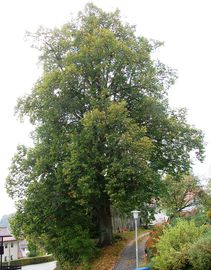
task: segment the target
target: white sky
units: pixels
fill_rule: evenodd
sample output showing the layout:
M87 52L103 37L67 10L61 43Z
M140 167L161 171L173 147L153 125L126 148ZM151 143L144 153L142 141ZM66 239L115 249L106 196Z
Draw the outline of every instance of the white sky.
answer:
M210 84L211 42L211 0L205 0L93 0L95 4L105 10L110 11L118 7L124 20L136 25L138 33L146 37L164 41L165 45L160 51L160 59L165 63L178 70L179 79L170 92L170 105L178 107L186 107L188 111L188 122L204 131L207 143L207 157L203 165L197 164L193 171L203 179L210 176L211 172L211 126L208 119L211 114L210 97ZM29 125L19 123L14 114L14 108L17 98L30 91L38 76L40 71L37 64L37 52L30 48L30 44L24 41L25 30L34 31L41 25L48 27L58 26L68 21L71 16L83 8L87 1L80 0L0 0L0 32L1 36L0 47L0 85L1 89L0 110L0 122L2 127L0 134L0 217L14 211L13 202L8 197L4 188L9 165L18 143L29 144Z

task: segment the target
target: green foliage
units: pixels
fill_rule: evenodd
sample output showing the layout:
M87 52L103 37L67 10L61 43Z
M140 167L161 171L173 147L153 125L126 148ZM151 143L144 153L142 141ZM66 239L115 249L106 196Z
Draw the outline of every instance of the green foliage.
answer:
M207 213L207 217L211 225L211 211L210 209Z
M98 254L95 245L94 240L90 239L90 237L87 231L83 230L79 224L78 226L65 231L63 230L59 231L59 236L53 238L53 239L49 237L46 241L46 246L48 251L53 253L58 260L60 265L65 265L71 267L75 266L80 263L80 264L87 265L90 261L90 259L94 258Z
M162 174L168 172L173 174L187 171L191 167L190 152L194 153L199 160L203 160L203 136L201 132L187 124L184 110L173 111L168 107L167 92L176 79L175 71L158 61L151 58L151 54L162 44L156 41L150 41L143 37L138 37L133 26L121 22L119 11L107 13L89 3L75 20L53 30L41 28L34 34L28 34L33 41L33 46L40 50L40 60L43 65L43 74L34 86L31 93L19 99L16 110L20 117L27 116L35 127L33 135L34 146L28 150L25 146L19 146L12 162L7 180L7 190L10 196L16 200L17 213L12 222L13 231L20 236L27 236L31 239L36 239L48 251L52 252L61 264L86 261L95 254L95 244L91 239L98 237L101 245L112 243L111 204L122 210L129 211L134 207L147 209L154 198L158 197L160 191Z
M199 226L204 225L209 223L209 218L207 217L207 213L205 212L201 212L201 211L199 212L193 216L185 218L188 220L193 220L196 225Z
M151 140L147 137L145 129L136 124L133 119L129 118L129 113L124 104L120 103L113 103L106 110L101 111L97 109L85 114L82 123L82 127L80 131L73 135L72 142L70 146L70 160L68 159L65 165L66 180L76 187L71 190L81 196L84 200L93 201L100 203L102 196L102 189L107 193L113 206L120 209L131 210L131 206L140 205L144 202L150 202L152 192L145 187L156 185L156 180L159 178L147 164L151 154L153 147ZM140 189L134 189L135 185Z
M208 218L209 216L209 212L210 214L210 220L211 218L211 180L210 178L207 184L204 188L202 195L201 202L203 206L204 211L207 212Z
M90 240L89 227L91 229L89 217L86 213L86 209L83 207L73 199L71 200L68 193L64 192L66 185L54 185L54 188L50 188L43 183L37 182L30 186L30 196L25 200L23 205L17 205L18 208L11 226L15 235L25 237L29 239L35 239L36 245L41 246L46 250L46 252L54 254L55 258L62 264L66 261L75 264L80 262L84 263L96 255L96 249L95 244L91 238ZM57 197L55 191L63 193L62 197Z
M170 226L169 228L165 229L163 234L160 238L159 242L156 244L157 252L157 256L152 259L154 267L159 269L166 270L170 270L183 269L189 265L189 259L188 255L189 249L194 242L198 240L205 231L206 227L204 226L197 227L192 221L190 222L184 220L180 220L175 226Z
M147 256L148 260L149 260L157 254L156 244L159 240L161 235L163 234L163 229L164 231L165 226L167 226L167 224L158 224L156 225L155 225L151 228L150 233L147 240L145 244L145 247L147 252Z
M34 240L29 240L28 238L27 243L27 247L28 251L29 251L27 255L28 257L32 257L41 256L45 254L45 253L41 247L36 243L36 240L32 239Z
M200 198L202 198L202 196L203 192L198 180L195 176L185 174L187 175L182 175L178 180L178 176L176 177L171 175L167 175L163 180L164 188L164 190L160 199L160 202L161 208L165 210L167 215L171 218L174 218L179 216L183 210L191 206L198 206L200 203Z
M10 265L12 266L13 265L19 265L24 266L33 264L37 264L53 261L56 259L51 255L47 255L45 256L40 256L27 258L17 259L19 260L14 260L10 261ZM3 265L7 265L9 263L3 263Z
M193 269L200 270L210 270L211 268L211 234L209 234L202 237L192 245L191 246L188 253L188 257Z

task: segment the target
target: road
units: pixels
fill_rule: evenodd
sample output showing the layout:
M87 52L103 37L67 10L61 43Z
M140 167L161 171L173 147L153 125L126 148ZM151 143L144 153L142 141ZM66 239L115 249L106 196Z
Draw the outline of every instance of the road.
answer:
M54 261L55 262L50 262L39 264L35 264L26 266L22 266L22 270L54 270L56 266L56 262Z

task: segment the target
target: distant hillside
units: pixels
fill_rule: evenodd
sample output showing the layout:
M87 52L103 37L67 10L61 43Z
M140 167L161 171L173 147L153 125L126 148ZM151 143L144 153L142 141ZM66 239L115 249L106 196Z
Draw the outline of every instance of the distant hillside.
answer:
M3 215L0 221L0 227L9 227L9 220L8 222L9 218L14 214L10 214L8 215Z

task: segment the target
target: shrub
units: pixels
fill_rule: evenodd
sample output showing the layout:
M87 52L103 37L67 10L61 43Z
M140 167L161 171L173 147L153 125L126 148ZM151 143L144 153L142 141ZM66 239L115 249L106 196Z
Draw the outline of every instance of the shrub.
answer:
M158 224L154 226L150 232L150 233L145 245L146 247L148 259L156 255L157 251L155 246L158 241L159 241L160 237L163 233L163 231L167 223L161 223L163 224Z
M193 221L190 222L185 220L182 220L177 222L175 226L171 226L164 230L164 232L159 241L156 245L157 251L158 253L156 257L152 259L154 267L159 269L166 270L175 270L183 269L189 264L188 257L188 252L190 245L198 239L199 239L207 227L203 226L197 227Z
M209 211L208 209L207 216L210 222L211 220L211 208Z
M198 240L198 241L191 246L189 251L188 253L190 264L192 265L193 269L200 270L210 270L211 268L211 234L208 234L203 237L199 239Z
M197 226L200 226L204 224L208 224L209 223L209 219L206 213L200 212L195 215L190 217L184 218L187 220L193 220Z
M73 268L77 265L88 265L91 260L97 255L97 250L95 242L92 238L91 240L88 232L84 230L80 225L76 226L72 226L71 228L64 228L58 232L57 237L54 238L50 237L46 240L46 250L50 253L52 253L59 264L63 269L69 269Z
M10 261L10 265L19 265L23 266L27 265L43 263L53 261L55 260L53 256L51 255L48 255L44 256L40 256L36 257L24 258L16 260L14 260ZM8 265L8 263L3 263L3 265Z
M37 238L36 240L32 239L34 240L30 239L27 239L27 247L29 251L27 254L27 257L33 257L42 256L46 254L47 253L43 250L42 249L36 242Z

